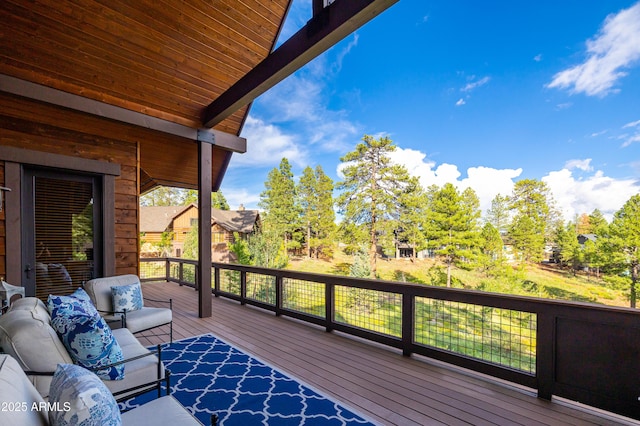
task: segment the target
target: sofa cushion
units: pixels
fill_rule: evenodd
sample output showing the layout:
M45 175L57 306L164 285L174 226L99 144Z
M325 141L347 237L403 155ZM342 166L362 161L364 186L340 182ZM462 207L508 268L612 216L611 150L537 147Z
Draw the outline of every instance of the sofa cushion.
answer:
M146 307L143 309L126 313L126 327L133 333L149 329L164 324L169 324L172 320L172 310L165 308Z
M101 380L93 373L79 366L70 364L60 364L56 370L51 385L49 402L60 407L67 407L71 409L50 410L51 425L58 426L76 425L81 426L117 426L122 424L119 409L114 397Z
M48 425L48 415L45 406L45 402L40 394L29 380L16 360L10 356L5 354L0 354L0 405L2 405L2 410L0 413L0 424L5 425L26 425L43 426Z
M154 355L149 355L126 363L126 376L124 380L114 381L105 381L105 385L114 393L130 388L134 382L136 384L150 383L158 379L158 358ZM149 350L145 348L135 336L126 328L113 330L113 335L121 346L125 359L129 359L141 355L149 354ZM160 365L161 378L164 378L164 365ZM116 395L120 399L127 394Z
M45 304L39 299L35 297L24 297L26 298L21 298L12 303L9 311L18 311L18 310L30 312L33 318L41 322L50 323L50 315L48 310Z
M138 276L133 274L128 274L124 275L101 278L96 278L86 282L84 287L97 309L101 313L114 311L112 300L112 292L111 287L115 286L137 284L141 283Z
M14 304L7 314L0 316L0 343L5 353L9 354L16 359L24 370L40 372L54 372L58 363L72 363L73 361L56 332L50 325L48 321L43 321L43 315L39 307L35 309L25 309L34 298L20 299L21 305ZM42 396L48 397L51 376L29 376L33 383ZM39 304L33 302L32 307Z
M142 309L143 305L143 301L140 283L118 286L111 287L114 311L126 311L128 312Z
M96 369L120 361L124 359L122 351L118 343L114 338L109 327L93 306L88 296L82 289L78 289L75 293L69 296L56 296L50 295L48 302L51 314L51 325L56 331L70 355L77 364L90 369ZM98 376L106 380L120 380L124 378L125 370L124 363L95 371Z

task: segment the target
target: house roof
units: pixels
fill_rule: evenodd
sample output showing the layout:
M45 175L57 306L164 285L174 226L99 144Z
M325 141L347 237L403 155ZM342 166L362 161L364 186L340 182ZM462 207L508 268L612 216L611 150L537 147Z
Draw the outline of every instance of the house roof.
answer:
M190 208L198 208L194 203L186 206L142 206L140 209L140 232L164 232L168 230L173 220ZM255 224L259 219L259 212L256 210L222 210L213 208L212 211L212 224L217 224L226 230L230 232L251 233Z
M247 234L252 232L255 224L259 218L259 214L257 210L226 210L212 209L212 223L216 223L225 229L230 232L237 232Z
M191 206L144 206L140 208L140 232L163 232L167 231L174 218Z
M257 97L399 0L340 0L325 6L324 0L313 0L313 15L306 25L275 50L276 43L293 0L198 0L180 1L168 0L146 1L114 0L42 0L35 4L29 0L0 1L3 29L0 33L0 91L180 137L167 140L152 134L140 139L140 191L144 193L158 185L193 188L198 186L198 141L212 143L211 165L213 191L219 187L233 152L245 152L247 141L239 137L251 103Z

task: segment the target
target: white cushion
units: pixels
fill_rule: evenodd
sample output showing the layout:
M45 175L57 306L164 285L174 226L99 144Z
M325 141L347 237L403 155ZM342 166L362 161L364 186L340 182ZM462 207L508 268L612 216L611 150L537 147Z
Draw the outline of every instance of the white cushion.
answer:
M0 425L24 425L43 426L48 425L48 413L44 405L46 403L36 389L29 380L16 360L10 356L4 354L0 354L0 403L3 409L0 415ZM33 409L35 403L35 408L44 408L42 409Z
M154 400L121 415L123 425L155 425L168 424L168 418L172 425L180 426L203 425L192 415L172 396L165 396Z
M126 327L133 333L134 333L161 325L167 324L172 321L172 311L168 308L145 307L135 311L127 312L126 317Z
M33 318L42 322L50 323L50 314L45 304L39 299L35 297L27 297L19 299L12 303L12 304L8 312L21 310L30 312Z
M89 281L84 284L84 288L99 311L106 312L113 312L114 310L112 302L112 292L111 287L115 286L124 285L139 284L140 282L138 275L128 274L126 275L122 275L103 278L96 278Z
M114 397L98 376L80 366L69 364L60 364L55 372L51 385L49 402L64 409L51 410L49 414L52 426L118 426L122 425L119 408Z
M150 355L126 363L126 372L124 380L112 381L104 381L105 385L114 393L144 383L149 383L158 379L158 358L154 355ZM117 329L112 331L114 337L118 342L122 350L124 358L127 359L149 353L149 352L133 335L127 328L123 329ZM161 366L161 378L164 378L164 366ZM127 394L117 395L118 400Z
M13 309L8 313L0 317L0 344L4 351L16 359L24 370L40 372L53 372L59 363L72 363L72 360L57 334L50 324L35 317L34 311L28 310ZM48 397L51 376L30 376L32 381L43 397Z

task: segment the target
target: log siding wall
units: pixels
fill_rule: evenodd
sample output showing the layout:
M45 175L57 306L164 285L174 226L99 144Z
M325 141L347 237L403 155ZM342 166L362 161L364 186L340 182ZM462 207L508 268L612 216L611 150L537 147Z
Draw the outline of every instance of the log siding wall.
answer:
M96 160L120 165L120 175L114 178L114 204L115 239L114 244L115 274L138 273L139 242L139 147L141 142L152 140L162 143L185 143L184 139L65 109L55 107L16 96L0 93L0 145L47 153L76 157L81 164L83 160ZM3 211L0 215L0 276L4 277L6 273L6 234L5 215ZM0 183L4 187L5 162L0 160Z

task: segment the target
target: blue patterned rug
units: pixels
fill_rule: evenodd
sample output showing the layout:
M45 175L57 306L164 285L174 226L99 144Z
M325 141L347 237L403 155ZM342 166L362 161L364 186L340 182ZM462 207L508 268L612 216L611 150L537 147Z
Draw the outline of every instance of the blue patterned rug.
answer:
M211 414L218 414L220 426L283 425L372 425L372 423L337 403L247 354L231 346L210 334L206 334L164 345L162 349L162 360L171 372L172 395L186 407L205 425L209 425ZM134 408L158 396L154 391L123 403L122 408Z

